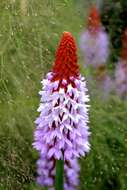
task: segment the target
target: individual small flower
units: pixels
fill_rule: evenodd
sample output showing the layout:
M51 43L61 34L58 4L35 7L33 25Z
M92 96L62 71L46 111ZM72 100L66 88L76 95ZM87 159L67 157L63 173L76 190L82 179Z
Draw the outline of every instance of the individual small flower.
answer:
M94 67L96 67L99 65L105 64L108 58L109 52L109 41L107 33L106 33L101 25L100 17L99 12L96 7L92 7L90 10L89 17L88 15L87 29L81 34L80 41L80 48L84 57L86 66L87 65L90 65Z
M48 187L48 190L54 190L55 181L56 169L56 160L52 158L48 159L48 158L41 155L40 158L37 163L37 174L38 172L37 182L38 184L44 187ZM70 159L69 161L65 161L64 166L64 189L67 190L75 190L79 183L79 174L80 168L77 159Z
M85 79L80 75L79 71L79 67L77 63L76 47L74 39L69 32L64 32L61 40L57 50L54 64L53 68L51 72L47 74L46 79L42 80L42 89L39 93L41 96L41 102L37 112L41 112L39 116L35 121L36 125L36 129L34 135L34 141L33 145L36 150L42 155L48 159L54 158L58 160L61 159L68 160L73 159L77 157L84 156L90 150L89 137L90 134L88 124L89 120L88 115L88 107L87 102L89 101L89 97L90 96L86 95L87 91Z
M116 67L115 75L116 89L118 95L124 98L127 98L127 30L126 28L123 35L122 44L123 48L122 46L121 58L118 63Z

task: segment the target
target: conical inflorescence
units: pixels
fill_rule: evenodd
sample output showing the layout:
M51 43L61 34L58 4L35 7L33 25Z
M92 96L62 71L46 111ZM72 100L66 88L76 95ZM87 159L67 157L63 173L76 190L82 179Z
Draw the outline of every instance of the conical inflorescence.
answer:
M99 11L97 10L96 6L95 6L91 7L91 8L89 12L87 23L88 30L94 35L95 35L95 33L99 31L101 26L101 23Z
M53 81L54 79L54 81L59 80L59 81L64 79L67 80L68 84L70 81L70 77L72 76L76 78L79 76L79 67L77 63L77 56L76 52L77 50L76 45L74 39L70 33L65 31L61 39L60 43L56 52L55 61L52 72L54 73Z
M46 186L52 189L54 185L55 167L55 162L60 159L64 160L64 168L65 172L64 183L65 190L74 190L78 183L78 179L79 167L77 160L78 157L83 156L90 150L89 137L90 134L88 124L89 120L88 115L88 107L87 102L89 101L85 80L79 73L79 67L77 63L76 45L73 36L68 32L64 32L60 41L58 48L56 52L55 61L53 65L52 71L47 74L46 79L42 80L42 89L39 93L41 96L41 102L37 112L41 112L39 116L35 121L36 125L36 129L34 135L34 141L33 145L36 150L39 151L40 159L37 164L38 168L38 180L39 184Z
M101 25L101 21L99 12L95 6L90 9L87 21L87 26L86 30L82 32L80 39L80 48L84 57L85 66L86 65L90 65L95 68L101 65L106 63L109 53L109 42L107 33L106 33Z

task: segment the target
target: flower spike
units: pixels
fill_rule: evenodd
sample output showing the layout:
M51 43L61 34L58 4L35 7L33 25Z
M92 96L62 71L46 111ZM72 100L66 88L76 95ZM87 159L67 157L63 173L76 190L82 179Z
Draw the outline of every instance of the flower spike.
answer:
M87 93L86 83L84 77L81 76L79 72L79 67L77 63L76 43L71 33L67 32L64 32L61 39L60 43L56 52L55 61L53 66L52 71L47 74L46 79L42 80L42 89L39 93L41 96L41 102L37 112L41 112L40 113L39 117L35 120L36 128L34 135L34 141L33 145L35 149L39 152L40 157L40 161L38 166L40 169L40 162L44 161L44 167L42 166L38 173L40 177L44 175L48 176L46 182L43 183L42 178L38 178L41 184L44 184L52 187L54 183L54 175L55 161L58 160L64 160L65 164L66 175L67 175L65 183L65 189L74 190L76 185L78 185L78 180L74 181L76 180L78 175L78 169L73 170L73 168L69 165L77 162L77 158L86 154L90 150L89 137L90 134L88 125L89 119L88 114L88 110L89 106L87 104L89 100L89 96L85 93ZM51 168L48 168L47 163L51 163ZM73 175L73 171L74 171L75 175ZM68 181L69 178L72 181Z
M105 64L108 58L109 54L109 41L107 33L104 30L101 25L100 17L99 12L95 6L90 9L90 11L88 17L87 27L86 30L81 33L80 42L80 48L84 57L85 63L87 66L90 65L95 68L96 68L102 64Z

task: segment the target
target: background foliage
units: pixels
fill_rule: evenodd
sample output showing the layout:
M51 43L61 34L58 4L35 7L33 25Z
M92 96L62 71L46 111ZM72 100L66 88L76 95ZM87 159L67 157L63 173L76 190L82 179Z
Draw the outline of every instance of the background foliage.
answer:
M103 5L102 7L101 14L102 22L110 36L111 44L111 62L110 66L113 67L116 62L117 62L121 52L122 42L121 40L124 29L127 27L127 1L123 0L114 0L110 1L103 1Z
M40 81L47 71L49 71L53 62L55 49L62 32L67 30L73 33L78 42L78 36L85 25L85 20L87 13L87 9L92 1L88 2L83 0L40 0L36 1L32 0L1 0L0 3L0 84L0 190L37 190L42 189L35 185L36 167L35 163L38 157L37 153L33 149L31 145L33 139L34 121L37 115L36 110L39 103L39 99L38 92L41 87ZM127 121L127 102L123 102L113 94L108 102L101 101L99 97L96 97L91 94L90 126L91 128L91 151L87 157L80 159L81 169L81 182L79 188L81 190L127 190L127 129L126 125ZM81 65L81 69L83 76L87 73ZM80 59L79 63L82 63L81 57Z

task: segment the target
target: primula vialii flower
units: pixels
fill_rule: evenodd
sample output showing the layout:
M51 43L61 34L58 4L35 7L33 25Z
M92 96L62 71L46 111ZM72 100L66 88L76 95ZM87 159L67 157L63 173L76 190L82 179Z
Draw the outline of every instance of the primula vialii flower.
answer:
M88 18L87 27L87 29L81 34L80 43L80 47L85 59L85 64L87 65L91 65L95 67L96 67L101 64L105 64L107 60L109 54L109 50L108 45L109 47L109 42L108 37L106 33L101 25L100 17L99 12L96 7L92 7L90 10Z
M121 56L121 58L118 63L116 69L115 75L116 83L116 90L118 94L119 95L124 98L126 97L127 99L127 29L125 29L123 36L122 44L123 44Z
M75 174L79 172L79 167L76 158L85 155L90 149L90 145L88 139L90 134L88 125L87 125L89 121L88 116L88 107L87 103L89 99L88 95L86 95L87 91L85 80L79 73L79 67L77 63L76 46L75 42L72 36L69 32L64 32L57 50L56 53L55 60L52 71L47 74L46 79L42 80L43 89L39 93L41 96L41 102L38 110L40 113L39 117L35 120L36 126L34 137L34 141L33 145L35 149L39 151L40 157L38 164L38 170L39 177L38 179L42 185L52 186L54 182L55 161L60 159L64 160L65 164L64 166L65 172L65 187L69 190L73 190L77 183L77 174ZM47 164L45 163L50 163L51 161L51 166ZM42 181L47 179L47 182ZM73 164L76 167L72 167Z

